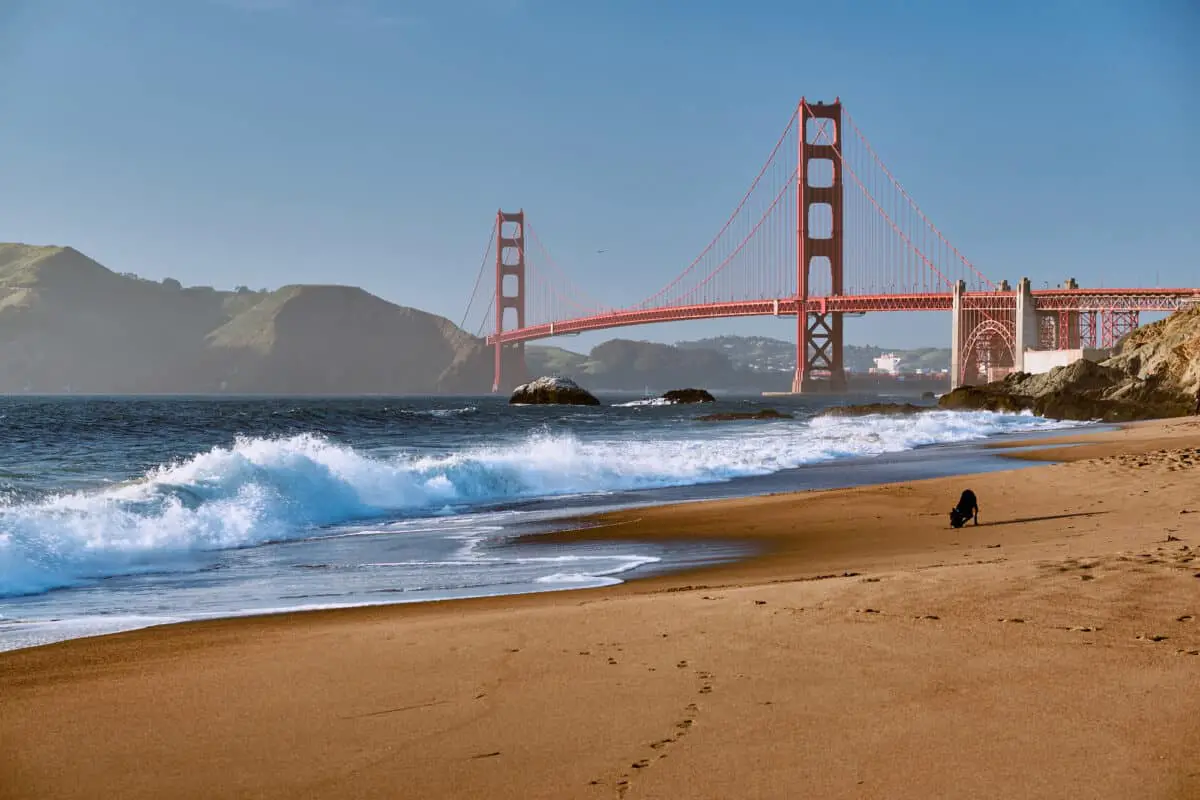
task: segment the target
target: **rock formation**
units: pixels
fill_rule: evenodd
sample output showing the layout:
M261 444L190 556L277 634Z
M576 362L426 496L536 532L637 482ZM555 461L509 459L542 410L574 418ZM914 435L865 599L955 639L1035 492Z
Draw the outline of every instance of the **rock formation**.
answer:
M1173 314L1158 322L1138 328L1126 336L1116 354L1104 363L1137 380L1144 381L1156 380L1163 387L1193 397L1200 388L1200 305Z
M1003 380L978 387L960 387L942 397L938 406L951 409L978 409L1007 412L1029 410L1041 416L1058 419L1120 421L1180 416L1192 412L1200 381L1200 307L1174 313L1164 320L1137 329L1124 339L1113 356L1100 363L1082 360L1043 374L1013 373Z
M909 415L930 411L931 407L919 406L908 403L872 403L868 404L833 406L825 409L817 416L844 417L862 416L875 414L892 415Z
M556 404L579 405L600 405L600 401L569 378L553 376L543 377L517 387L510 398L510 404Z
M689 388L681 389L671 390L663 394L662 398L673 404L681 404L708 403L715 402L715 398L705 389Z
M757 412L723 412L697 417L698 421L725 421L748 420L764 420L793 419L793 414L779 412L773 409L764 409Z

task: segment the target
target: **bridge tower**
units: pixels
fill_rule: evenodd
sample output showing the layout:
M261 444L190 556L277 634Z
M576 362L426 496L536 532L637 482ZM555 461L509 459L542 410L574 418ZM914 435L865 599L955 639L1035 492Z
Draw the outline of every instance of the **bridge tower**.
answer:
M797 234L797 357L792 392L807 393L824 388L828 391L843 391L846 387L843 359L843 316L841 312L825 312L823 303L820 312L806 313L813 268L829 267L831 295L838 296L843 293L843 170L840 161L840 149L842 142L842 106L838 97L832 104L800 102L798 111ZM815 185L809 167L812 161L828 161L831 168L817 171L822 177L832 172L832 181ZM814 212L821 212L821 224L813 225ZM828 376L825 381L816 376Z
M499 336L506 329L505 318L507 309L515 309L515 324L507 325L509 329L526 327L526 297L525 222L523 209L517 212L498 211L496 228L495 317L494 373L493 392L501 391L503 384L502 378L506 367L509 374L519 380L524 380L525 364L524 342L506 345L500 343Z

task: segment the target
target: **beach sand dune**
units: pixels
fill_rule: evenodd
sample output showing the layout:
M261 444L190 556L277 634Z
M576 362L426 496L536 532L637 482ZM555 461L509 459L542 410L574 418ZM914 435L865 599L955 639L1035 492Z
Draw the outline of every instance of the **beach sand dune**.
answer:
M1200 798L1200 424L1175 420L1061 441L1054 455L1074 462L915 483L633 510L598 519L599 526L555 536L611 538L705 537L752 540L763 552L747 561L595 590L184 624L0 654L0 797L709 798L1063 798ZM979 495L984 525L950 529L946 512L966 485Z

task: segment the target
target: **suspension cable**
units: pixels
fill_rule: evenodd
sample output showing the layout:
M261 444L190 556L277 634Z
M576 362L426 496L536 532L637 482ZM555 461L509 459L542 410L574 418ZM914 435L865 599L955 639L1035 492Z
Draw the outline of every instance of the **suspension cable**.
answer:
M459 326L460 329L465 329L465 324L471 308L473 304L487 264L488 257L492 250L499 218L497 217L494 221L488 237L488 245L484 252L477 277L467 306Z

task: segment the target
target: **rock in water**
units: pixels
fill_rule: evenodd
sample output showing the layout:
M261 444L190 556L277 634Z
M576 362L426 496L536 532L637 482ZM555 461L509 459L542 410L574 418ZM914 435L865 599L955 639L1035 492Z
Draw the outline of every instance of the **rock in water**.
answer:
M555 376L539 378L526 384L517 387L510 398L510 404L557 404L580 405L600 405L600 401L569 378Z
M835 406L827 408L821 412L818 416L841 417L861 416L878 414L885 415L908 415L920 413L932 410L928 407L923 407L908 403L901 404L897 403L871 403L858 405Z
M706 389L688 388L683 389L671 390L662 395L663 399L674 404L682 404L715 402L715 399Z
M730 412L718 413L697 417L698 421L724 421L747 420L766 420L793 419L793 414L779 412L773 409L764 409L757 412Z
M1014 393L1001 381L983 386L964 386L958 387L943 395L938 402L938 408L953 410L983 410L1001 413L1018 413L1025 410L1032 410L1035 402L1034 398Z

